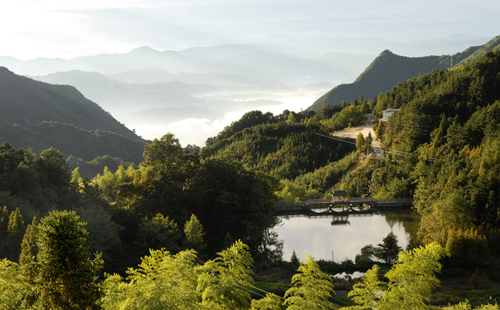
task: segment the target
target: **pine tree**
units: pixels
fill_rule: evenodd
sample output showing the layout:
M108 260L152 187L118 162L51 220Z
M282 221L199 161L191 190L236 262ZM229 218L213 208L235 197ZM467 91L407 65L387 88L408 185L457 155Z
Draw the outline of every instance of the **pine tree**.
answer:
M387 236L383 238L383 242L375 249L375 256L387 264L393 264L397 262L399 252L403 250L398 244L397 236L391 231Z
M365 149L365 139L362 133L360 132L357 137L356 140L356 148L359 152L363 152Z
M70 183L73 188L78 189L79 185L80 178L79 167L76 167L71 174L71 179Z
M367 137L365 141L366 147L366 149L367 153L371 151L372 149L372 143L373 139L371 133L372 132L369 132Z
M184 228L185 239L183 241L183 246L188 249L193 249L199 253L205 250L206 246L203 238L205 234L203 227L196 216L192 213L190 220L186 221Z
M96 282L96 274L102 266L102 261L99 255L91 262L88 248L85 244L88 233L85 228L86 224L79 221L79 216L73 211L52 211L47 217L43 218L39 229L37 262L39 266L36 282L40 300L44 308L77 309L90 309L97 308L101 297L99 286Z
M36 255L38 251L38 247L36 245L36 240L38 232L38 225L35 217L34 216L32 223L27 226L21 245L21 253L19 259L19 263L21 266L29 264L33 262L33 259Z
M7 207L5 205L2 210L2 213L0 217L0 242L2 242L5 237L6 237L9 219L9 212Z
M300 265L300 261L296 254L295 250L293 250L290 260L290 263L294 269L298 268Z
M436 129L434 138L432 142L432 149L435 149L439 147L444 142L444 138L446 134L447 125L447 121L445 116L443 113L439 127Z
M383 135L384 131L384 128L385 126L382 121L379 121L376 131L376 137L380 140L382 140Z
M5 239L6 256L9 260L14 261L18 261L20 252L20 247L23 236L25 232L25 225L19 208L15 208L17 209L10 214L7 230L7 235Z

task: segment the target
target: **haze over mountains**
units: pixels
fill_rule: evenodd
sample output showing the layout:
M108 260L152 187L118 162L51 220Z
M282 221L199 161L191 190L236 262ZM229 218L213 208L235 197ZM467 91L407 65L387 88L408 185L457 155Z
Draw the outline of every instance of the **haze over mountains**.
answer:
M0 142L11 142L16 148L21 147L26 149L30 147L36 152L53 147L57 149L66 157L72 155L85 161L90 161L98 157L107 156L118 157L124 161L138 163L142 161L143 146L147 143L133 132L120 123L95 103L87 99L75 87L64 85L52 85L16 75L4 67L0 67Z
M203 145L207 138L216 134L247 111L256 109L269 110L275 108L272 112L279 113L286 109L295 110L305 107L337 83L354 78L371 60L373 55L330 54L315 58L309 58L286 55L275 51L248 45L226 45L209 48L192 48L178 52L168 51L160 52L148 47L137 48L126 54L100 55L67 60L57 59L52 60L38 59L26 62L3 58L0 62L17 72L28 75L45 82L57 84L68 84L76 87L88 98L98 103L119 120L145 138L152 139L172 131L184 145L191 143Z
M430 46L434 46L434 51L443 51L474 42L487 40L483 38L459 35L443 39L440 45L430 40L399 43L373 39L339 39L328 42L318 42L312 39L308 42L293 40L285 36L277 36L255 45L234 44L211 47L194 47L179 51L159 51L146 46L138 48L124 54L103 54L66 60L37 58L29 61L23 61L8 57L0 57L0 64L19 74L29 75L38 80L55 84L68 84L76 87L88 98L97 103L120 121L146 139L160 137L167 132L173 132L180 140L183 145L192 144L203 145L206 138L216 134L247 111L254 110L270 111L277 114L286 109L296 111L307 108L316 100L337 84L351 82L364 70L381 50L389 48L396 52L412 51L410 55L421 53Z

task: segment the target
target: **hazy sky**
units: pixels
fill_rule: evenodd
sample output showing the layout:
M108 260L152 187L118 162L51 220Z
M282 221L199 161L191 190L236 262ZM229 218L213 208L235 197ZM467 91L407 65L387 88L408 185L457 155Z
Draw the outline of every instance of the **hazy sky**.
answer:
M347 37L370 37L396 41L404 41L445 37L460 33L473 36L494 37L500 33L500 1L496 0L350 0L306 0L145 0L16 0L3 4L0 13L0 36L2 40L0 55L28 59L39 57L58 57L67 58L104 52L127 52L135 47L147 45L160 50L171 49L177 50L193 46L211 46L230 43L254 43L282 37L295 40L325 39Z

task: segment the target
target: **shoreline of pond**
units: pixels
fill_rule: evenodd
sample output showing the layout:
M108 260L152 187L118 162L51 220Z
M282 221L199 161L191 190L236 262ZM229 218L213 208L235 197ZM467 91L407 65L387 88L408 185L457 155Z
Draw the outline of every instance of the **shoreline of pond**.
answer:
M354 261L363 246L370 244L375 245L382 242L383 238L392 230L398 237L398 245L405 249L411 239L416 237L421 216L416 212L411 210L378 211L368 214L356 214L339 216L335 214L301 214L279 215L280 223L273 228L278 234L278 239L283 240L283 259L288 261L294 250L301 261L306 258L306 252L310 254L317 260L326 260L340 263L346 260Z

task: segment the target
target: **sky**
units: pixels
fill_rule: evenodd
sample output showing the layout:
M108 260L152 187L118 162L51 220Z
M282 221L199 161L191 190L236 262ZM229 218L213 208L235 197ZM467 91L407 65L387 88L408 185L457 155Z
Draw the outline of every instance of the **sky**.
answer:
M472 36L496 37L500 28L500 0L377 0L306 0L121 0L16 0L3 4L0 13L0 36L2 40L0 56L11 56L25 60L41 57L56 58L70 58L101 53L123 53L137 47L147 45L159 50L179 50L194 46L212 46L231 43L252 43L281 38L300 40L339 38L375 38L401 42L413 40L436 39L461 34Z

